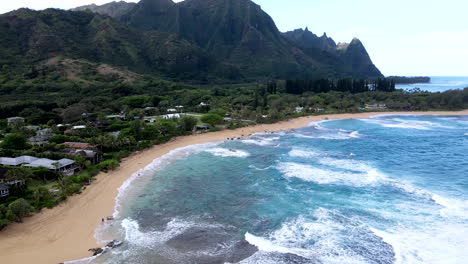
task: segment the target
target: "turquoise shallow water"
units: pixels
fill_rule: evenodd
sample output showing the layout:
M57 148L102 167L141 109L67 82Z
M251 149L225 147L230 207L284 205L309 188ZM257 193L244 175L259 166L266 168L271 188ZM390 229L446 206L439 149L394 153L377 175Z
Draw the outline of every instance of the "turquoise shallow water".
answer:
M115 238L124 241L124 245L90 261L97 263L468 263L468 116L453 117L427 116L380 116L361 120L340 120L315 123L303 129L270 134L259 134L245 140L195 146L175 151L137 174L121 188L115 221L98 232L101 239Z

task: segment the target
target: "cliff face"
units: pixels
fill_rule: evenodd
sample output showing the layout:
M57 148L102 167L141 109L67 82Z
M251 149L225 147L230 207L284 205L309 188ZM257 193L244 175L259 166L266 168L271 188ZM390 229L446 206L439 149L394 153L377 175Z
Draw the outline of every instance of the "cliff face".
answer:
M373 63L367 51L362 43L358 38L354 38L349 45L344 48L339 50L341 56L346 64L350 65L351 67L352 74L360 77L373 76L377 77L382 75L381 73Z
M304 51L308 55L312 57L318 58L319 61L323 61L333 65L333 69L338 69L339 72L345 76L350 76L362 78L367 78L382 77L381 73L373 63L367 51L362 43L359 39L355 38L349 43L340 43L336 44L334 40L330 38L324 33L324 36L319 37L311 32L306 28L305 30L299 29L284 33L284 36Z

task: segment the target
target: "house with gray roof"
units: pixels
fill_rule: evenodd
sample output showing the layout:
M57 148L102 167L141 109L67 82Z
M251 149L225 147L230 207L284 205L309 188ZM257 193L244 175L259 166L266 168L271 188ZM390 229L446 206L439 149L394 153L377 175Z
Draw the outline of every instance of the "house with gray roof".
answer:
M63 173L69 175L73 175L77 167L73 164L76 163L72 160L68 159L52 160L44 158L39 158L28 156L19 156L21 157L12 158L4 157L0 157L0 165L7 166L22 166L30 168L34 168L43 167L53 171Z
M37 158L30 156L21 156L19 157L14 158L4 157L0 157L0 165L7 166L21 166L21 165L30 163L36 160L37 160Z

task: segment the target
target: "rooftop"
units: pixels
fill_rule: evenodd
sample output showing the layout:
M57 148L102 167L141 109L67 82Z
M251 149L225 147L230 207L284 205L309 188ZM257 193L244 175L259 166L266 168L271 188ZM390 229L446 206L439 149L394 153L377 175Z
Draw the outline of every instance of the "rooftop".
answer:
M74 148L79 148L84 149L89 148L93 148L94 146L88 143L74 142L65 142L64 145Z
M44 167L49 169L52 170L58 169L74 164L74 161L69 159L61 159L57 161L56 160L44 159L38 159L33 162L25 165L27 167L33 168L40 167Z
M21 156L19 157L14 158L4 157L0 157L0 165L9 166L18 166L24 164L30 163L36 160L37 160L37 158L30 156Z
M53 160L42 158L38 158L30 156L19 156L21 157L12 158L4 157L0 157L0 165L11 166L18 166L23 165L26 167L44 167L50 169L56 169L55 163L57 163L59 169L70 165L74 163L74 161L69 159Z

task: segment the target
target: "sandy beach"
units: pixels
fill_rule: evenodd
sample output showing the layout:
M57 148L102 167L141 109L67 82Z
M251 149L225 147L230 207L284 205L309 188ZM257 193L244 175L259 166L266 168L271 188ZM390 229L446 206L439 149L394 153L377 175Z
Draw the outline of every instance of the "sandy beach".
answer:
M376 115L387 114L449 115L468 115L468 110L457 112L390 112L326 115L303 117L268 125L259 125L232 130L179 137L165 144L155 146L147 150L135 153L121 162L121 166L117 170L97 175L96 180L79 195L69 197L67 201L52 209L47 209L28 218L22 224L12 224L0 233L0 263L17 264L33 263L38 264L50 264L79 259L90 256L89 248L100 247L94 237L95 230L101 223L101 219L113 213L118 189L131 175L172 150L186 146L224 140L228 138L245 136L260 132L286 130L304 127L311 122L327 119L342 119L365 118Z

